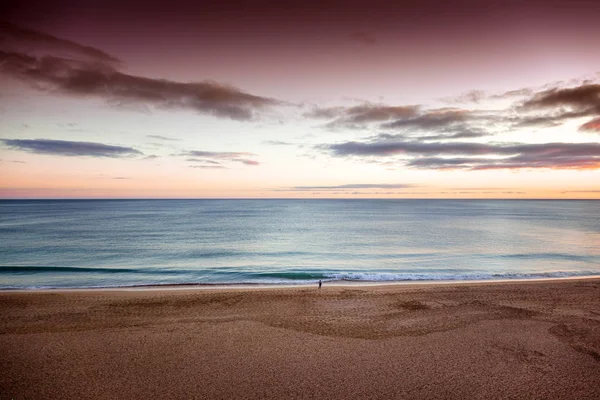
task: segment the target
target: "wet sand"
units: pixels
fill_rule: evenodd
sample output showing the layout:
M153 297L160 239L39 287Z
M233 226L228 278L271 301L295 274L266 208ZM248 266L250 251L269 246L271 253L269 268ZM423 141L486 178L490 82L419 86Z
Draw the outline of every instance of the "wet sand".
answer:
M337 286L286 288L226 288L222 289L42 291L0 293L0 399L54 398L67 399L144 399L148 398L255 399L317 398L322 399L388 399L392 398L447 399L533 398L538 399L600 399L600 279L535 282L431 285Z

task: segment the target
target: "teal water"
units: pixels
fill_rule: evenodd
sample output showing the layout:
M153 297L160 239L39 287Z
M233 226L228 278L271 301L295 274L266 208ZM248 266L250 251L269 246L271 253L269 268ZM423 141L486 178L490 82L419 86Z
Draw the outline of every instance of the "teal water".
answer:
M468 200L28 200L2 200L0 204L0 288L41 288L102 287L193 283L202 284L264 283L271 284L304 283L320 280L389 281L537 278L600 275L600 201Z

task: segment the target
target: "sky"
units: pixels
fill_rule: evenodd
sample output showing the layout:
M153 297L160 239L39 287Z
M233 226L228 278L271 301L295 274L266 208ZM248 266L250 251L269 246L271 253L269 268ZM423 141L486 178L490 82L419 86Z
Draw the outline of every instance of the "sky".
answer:
M9 0L0 5L0 198L600 198L600 1L563 0L338 1L137 1Z

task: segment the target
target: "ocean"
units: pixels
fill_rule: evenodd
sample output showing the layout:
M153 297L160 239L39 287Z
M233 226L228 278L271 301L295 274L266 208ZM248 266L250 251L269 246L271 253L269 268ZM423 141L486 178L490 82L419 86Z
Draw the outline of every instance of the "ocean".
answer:
M0 200L0 289L116 287L146 285L193 284L293 284L335 281L428 281L526 279L600 275L600 201L518 200L275 200Z

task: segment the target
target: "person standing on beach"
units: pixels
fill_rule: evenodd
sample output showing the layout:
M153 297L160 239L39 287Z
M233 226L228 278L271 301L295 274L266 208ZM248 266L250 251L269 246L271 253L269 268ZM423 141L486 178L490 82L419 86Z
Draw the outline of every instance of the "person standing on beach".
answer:
M322 282L320 279L318 283L318 288L321 289L322 283Z

